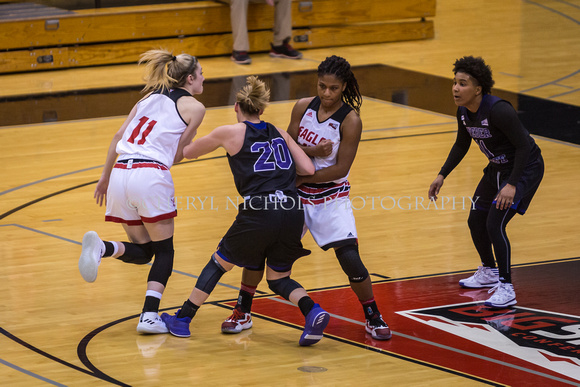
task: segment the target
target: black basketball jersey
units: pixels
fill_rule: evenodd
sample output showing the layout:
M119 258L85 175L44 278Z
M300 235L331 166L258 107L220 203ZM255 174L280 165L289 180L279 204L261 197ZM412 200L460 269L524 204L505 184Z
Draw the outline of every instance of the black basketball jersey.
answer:
M279 190L285 193L295 193L296 167L286 142L277 129L272 124L262 121L258 124L246 122L246 130L244 142L240 151L234 156L227 155L236 187L240 195L244 197L273 193Z
M477 113L471 113L465 106L460 106L457 111L457 117L459 126L458 130L466 130L469 135L478 145L480 149L488 159L490 163L500 170L508 170L513 168L515 159L516 147L510 140L506 134L506 130L518 131L525 136L530 145L530 160L536 159L540 151L535 142L526 129L518 122L517 127L504 127L500 128L498 120L491 117L491 112L494 105L502 101L512 106L509 102L498 97L487 94L484 95Z

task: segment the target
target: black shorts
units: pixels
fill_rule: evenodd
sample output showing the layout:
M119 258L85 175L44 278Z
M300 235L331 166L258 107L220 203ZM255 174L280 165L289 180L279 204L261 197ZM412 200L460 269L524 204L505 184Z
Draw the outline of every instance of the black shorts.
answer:
M239 211L234 222L220 242L217 251L220 257L229 262L238 266L256 270L263 269L266 264L275 271L284 272L290 270L294 262L299 258L310 254L309 250L304 249L301 240L304 223L304 215L303 210L299 205L299 197L289 197L286 202L272 202L266 197L253 197L251 202L246 201L239 206Z
M516 210L519 214L523 215L527 209L540 184L544 174L544 162L541 154L537 159L530 163L526 166L522 175L516 185L516 193L514 199L514 204L510 207ZM472 200L475 201L475 208L481 210L488 211L495 203L495 199L500 190L507 184L507 180L511 174L511 170L505 171L499 171L490 164L484 169L484 175L480 181L474 193Z

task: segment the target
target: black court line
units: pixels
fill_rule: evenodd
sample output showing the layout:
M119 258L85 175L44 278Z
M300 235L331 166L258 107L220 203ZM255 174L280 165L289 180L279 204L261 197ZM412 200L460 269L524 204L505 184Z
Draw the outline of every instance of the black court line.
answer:
M70 368L88 375L93 376L106 381L119 385L126 385L114 379L109 377L103 373L97 370L97 372L91 372L85 369L63 360L44 351L30 344L7 331L4 328L0 327L0 333L9 339L34 352L44 357Z
M58 191L52 193L36 199L19 206L0 215L0 220L1 220L10 215L18 211L37 203L58 195L67 192L80 188L93 184L97 184L98 180L94 180L89 182L78 185L71 187Z

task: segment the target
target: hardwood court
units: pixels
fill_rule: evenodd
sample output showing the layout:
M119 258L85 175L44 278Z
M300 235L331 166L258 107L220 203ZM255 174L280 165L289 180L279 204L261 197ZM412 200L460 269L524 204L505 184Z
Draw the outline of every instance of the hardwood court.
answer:
M180 339L169 335L141 336L135 332L149 266L138 267L104 259L96 283L84 283L76 268L82 235L91 228L107 239L125 239L120 226L103 222L104 209L95 205L92 196L110 140L124 119L119 115L0 127L0 155L4 166L0 188L0 235L1 245L0 381L9 386L50 385L244 385L332 386L368 383L405 386L426 385L580 385L580 362L578 354L580 243L578 236L580 147L575 143L536 135L546 162L546 176L526 215L513 220L508 230L512 245L517 307L499 314L479 307L487 292L459 289L457 280L470 274L479 263L466 225L469 198L486 162L475 146L445 183L437 209L426 201L426 193L455 137L455 118L449 111L452 61L465 54L482 55L493 68L497 91L540 98L551 103L570 105L563 113L544 112L548 125L580 106L580 82L576 53L580 47L580 3L567 1L546 3L490 1L483 5L438 1L433 40L305 50L303 61L274 60L265 55L253 55L254 63L249 68L233 64L228 57L201 58L208 81L250 74L296 73L313 69L329 54L343 55L355 66L379 64L405 70L393 75L397 82L377 76L363 82L363 139L350 175L362 256L373 278L376 297L384 317L395 333L389 342L376 342L364 334L362 312L333 254L319 250L308 234L303 241L313 254L296 262L293 274L332 315L325 339L309 349L297 346L303 322L298 310L273 295L263 282L254 303L254 328L239 335L222 335L219 329L236 299L241 270L227 273L192 323L192 338ZM171 313L183 303L220 238L234 219L236 194L222 150L200 160L181 163L172 168L180 211L176 221L174 270L161 305ZM139 85L142 70L133 65L0 76L2 96ZM235 118L231 105L212 102L198 135ZM294 99L278 99L267 110L263 118L286 128ZM291 96L304 84L315 84L315 79L291 83ZM371 68L357 67L361 81ZM561 129L575 123L566 120L557 122ZM441 92L432 86L448 81ZM3 110L2 118L18 109ZM480 23L493 10L493 16Z

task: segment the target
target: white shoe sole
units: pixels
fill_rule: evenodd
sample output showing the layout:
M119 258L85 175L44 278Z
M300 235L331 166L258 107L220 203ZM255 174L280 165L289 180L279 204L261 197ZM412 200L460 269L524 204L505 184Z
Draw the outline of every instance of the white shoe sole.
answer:
M140 319L136 329L138 333L145 334L159 334L168 333L169 331L166 325L158 315L157 313L151 312L145 312L140 315Z
M88 282L93 282L96 280L98 272L98 268L100 261L100 251L102 242L97 233L93 231L89 231L83 236L82 245L82 250L78 264L79 270L84 280Z
M251 319L249 322L244 324L240 324L234 328L225 328L222 326L221 330L223 332L221 333L236 334L240 333L244 330L250 329L253 325L253 321Z
M498 282L487 284L476 284L468 283L463 281L459 281L459 285L466 288L476 289L487 288L495 287L499 281L498 279Z
M143 334L160 334L169 333L169 331L165 325L161 326L162 325L155 325L143 324L139 323L137 327L137 332Z
M484 302L484 305L489 307L496 308L504 308L517 304L516 298L512 300L503 304L498 304L487 301Z

